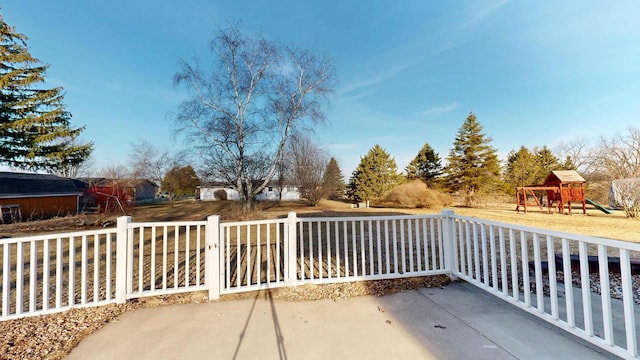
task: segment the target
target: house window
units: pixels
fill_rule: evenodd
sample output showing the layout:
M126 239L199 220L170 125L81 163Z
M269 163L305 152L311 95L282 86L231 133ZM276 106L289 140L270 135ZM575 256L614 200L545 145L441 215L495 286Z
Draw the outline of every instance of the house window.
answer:
M268 191L271 192L273 191L273 187L269 186L271 187L268 187Z

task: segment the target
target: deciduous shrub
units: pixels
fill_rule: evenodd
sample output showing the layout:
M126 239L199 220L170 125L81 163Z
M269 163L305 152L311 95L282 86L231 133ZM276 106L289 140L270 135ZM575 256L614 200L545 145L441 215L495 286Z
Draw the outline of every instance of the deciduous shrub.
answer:
M453 203L451 196L436 190L428 188L426 184L421 180L414 180L407 183L402 184L396 187L386 196L385 201L386 204L398 207L413 208L440 208L445 206L449 206Z

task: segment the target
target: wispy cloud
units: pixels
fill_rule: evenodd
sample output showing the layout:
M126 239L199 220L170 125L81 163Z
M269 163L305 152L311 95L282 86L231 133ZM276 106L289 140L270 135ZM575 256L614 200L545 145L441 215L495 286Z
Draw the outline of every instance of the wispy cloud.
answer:
M502 7L510 2L510 0L498 0L491 3L479 2L472 2L472 7L466 10L460 17L462 20L448 35L444 37L442 42L431 50L431 54L440 54L456 48L466 41L468 37L472 34L478 25L486 21L498 11Z
M186 93L169 88L155 88L151 90L115 81L102 84L102 88L116 94L124 94L130 97L142 99L149 101L176 103L183 100L187 97Z
M381 136L369 137L356 140L352 142L336 143L332 143L326 146L331 150L346 150L353 149L360 150L372 148L376 143L384 147L390 144L399 143L405 142L406 138L405 136L397 135L390 135L388 136Z
M452 103L433 106L424 110L421 114L424 115L435 115L449 112L459 108L460 104L457 102L452 102Z
M482 3L474 3L477 4L482 4L482 7L472 9L469 14L461 25L460 30L465 30L474 26L479 23L483 22L494 14L498 10L503 6L507 4L511 0L498 0L490 4Z
M400 73L417 65L418 61L415 60L403 63L395 64L384 71L378 72L370 77L354 81L343 86L338 90L338 95L347 95L352 94L361 90L369 88L382 83Z
M63 87L65 91L79 94L89 96L95 95L93 91L88 89L83 88L67 82L60 79L51 77L46 80L48 84L58 87L57 86Z

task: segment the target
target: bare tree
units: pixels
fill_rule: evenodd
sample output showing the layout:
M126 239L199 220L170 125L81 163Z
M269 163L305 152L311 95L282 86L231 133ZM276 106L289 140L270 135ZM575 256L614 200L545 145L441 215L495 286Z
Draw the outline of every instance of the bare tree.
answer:
M107 179L114 179L114 180L127 178L130 176L130 172L128 168L123 165L108 164L102 168L98 172L98 177L103 177Z
M185 151L180 151L173 153L166 149L161 149L144 139L138 139L135 143L131 143L131 151L130 156L131 162L132 176L137 179L146 179L154 182L159 185L162 184L164 177L171 169L182 166L185 163L186 155Z
M325 170L329 160L329 156L327 152L322 149L305 134L296 133L291 136L287 146L286 157L289 163L288 167L291 174L289 177L298 187L301 197L307 200L308 203L315 206L320 200L326 196L328 191L323 183Z
M277 171L279 159L291 132L305 122L316 124L324 120L323 108L334 88L335 68L330 60L311 51L292 47L267 40L260 35L252 36L242 33L237 24L229 24L227 28L220 28L209 45L214 60L212 66L204 67L197 59L190 62L183 61L180 70L175 77L175 84L189 90L189 98L180 105L175 118L178 131L186 131L193 150L203 155L207 177L228 183L239 192L245 208L251 207L255 196L267 186Z
M561 163L566 162L568 158L573 164L578 172L585 173L589 173L593 171L593 165L591 159L591 151L588 139L584 138L577 138L569 141L562 142L555 147L555 153Z
M96 167L96 161L94 156L90 155L82 164L82 165L78 167L77 172L74 176L75 177L93 177L96 173L97 172Z
M592 153L594 167L600 172L606 174L608 180L631 178L640 177L640 129L629 127L626 133L618 134L610 138L601 137L599 147Z
M626 132L610 137L602 137L598 146L592 153L592 171L590 175L596 188L604 195L607 191L617 197L614 201L624 208L627 217L637 217L640 206L640 183L634 179L640 178L640 129L629 127Z

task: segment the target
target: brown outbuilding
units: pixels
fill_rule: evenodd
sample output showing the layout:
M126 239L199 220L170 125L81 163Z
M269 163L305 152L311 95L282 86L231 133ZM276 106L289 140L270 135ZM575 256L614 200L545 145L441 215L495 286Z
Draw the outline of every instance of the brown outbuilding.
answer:
M38 219L77 213L81 193L70 179L46 174L19 173L9 172L0 172L0 210L2 223L25 219Z

